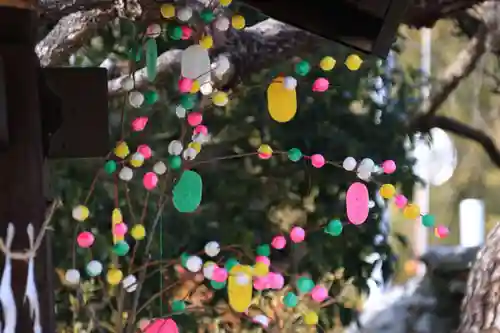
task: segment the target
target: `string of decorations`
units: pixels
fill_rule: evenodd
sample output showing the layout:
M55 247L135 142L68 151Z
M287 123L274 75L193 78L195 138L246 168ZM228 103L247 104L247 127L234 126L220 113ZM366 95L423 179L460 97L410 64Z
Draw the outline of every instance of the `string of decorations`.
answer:
M216 88L212 78L222 76L231 66L229 58L221 54L213 64L207 51L215 45L212 36L206 32L212 28L223 32L231 28L238 30L245 29L245 18L238 14L226 17L223 8L231 5L231 0L219 0L218 5L209 6L198 12L192 8L165 4L161 6L161 16L172 23L168 28L168 36L173 40L188 40L198 36L193 44L181 52L181 75L178 81L179 103L176 107L175 112L186 132L191 133L189 142L182 136L168 144L169 156L165 159L154 155L152 150L147 144L141 144L133 151L124 137L117 143L103 167L104 173L122 182L130 182L149 159L154 161L152 168L142 173L142 183L149 196L152 191L161 191L158 216L162 216L162 210L167 200L171 200L173 206L179 213L194 213L202 202L203 178L190 168L197 163L204 163L218 159L201 161L196 160L204 144L211 141L209 129L204 122L202 110L195 111L200 99L209 100L217 107L225 107L229 101L229 94ZM241 263L233 257L222 263L216 259L225 247L214 241L208 242L201 253L195 254L182 253L177 261L190 272L197 273L201 272L215 291L227 288L228 303L235 312L245 315L251 303L253 291L280 290L285 287L285 275L274 270L270 257L272 250L281 251L288 245L302 243L310 232L318 230L307 230L299 226L294 226L287 235L275 235L269 244L261 244L257 247L251 264ZM298 147L285 151L274 151L269 145L263 144L254 152L223 157L219 159L239 158L253 156L266 160L276 156L285 156L292 162L307 160L313 168L322 168L328 165L356 173L359 180L350 185L346 195L346 222L334 218L318 229L331 236L340 236L346 224L360 225L365 222L374 203L370 198L366 183L374 180L374 175L394 173L397 166L393 160L383 161L379 164L368 158L358 161L352 157L347 157L341 162L328 161L322 154L305 155ZM293 119L298 111L296 89L299 82L295 77L282 75L273 79L267 90L268 115L276 122L285 123ZM145 225L143 218L129 229L120 208L116 204L111 214L112 248L116 257L124 257L130 254L131 250L124 237L128 234L136 241L135 247L149 235L147 243L151 242L159 217L150 227ZM433 216L422 212L391 184L380 184L379 195L386 200L392 200L403 212L404 217L411 220L419 219L424 226L434 228L435 235L440 238L448 236L448 229L441 225L436 226ZM287 307L296 307L302 297L306 296L319 304L329 299L328 290L324 285L316 284L310 277L300 276L296 281L297 292L288 291L281 302ZM147 28L142 48L148 80L152 83L156 80L158 53L156 39L163 32L160 24L152 24ZM116 266L112 266L107 270L105 279L110 286L122 285L123 289L130 293L140 293L140 284L134 272L146 269L148 264L125 273ZM122 81L122 88L127 91L127 103L136 108L156 103L160 96L153 90L142 92L136 89L133 73ZM139 324L141 331L151 333L177 333L179 330L175 321L167 316ZM76 221L84 222L89 220L91 213L87 205L98 177L97 175L85 203L74 207L71 215ZM95 235L87 228L76 235L77 246L90 250L95 242ZM93 259L85 265L86 275L92 278L99 277L104 271L103 263ZM294 71L297 77L305 77L310 73L312 65L304 59L294 64ZM130 123L132 132L142 132L148 125L149 117L140 115ZM313 80L311 91L316 92L325 92L331 87L326 77L319 77ZM352 72L362 67L362 60L358 55L352 54L346 58L344 64ZM317 65L325 72L332 71L336 65L336 59L326 55ZM77 268L66 271L65 278L69 284L79 284L81 276ZM175 299L170 306L173 314L189 311L184 300ZM316 311L307 311L301 320L308 325L317 325L319 319ZM269 325L270 319L263 314L250 319L264 327ZM133 263L136 247L129 262ZM202 257L211 258L205 262ZM135 58L140 59L141 51Z

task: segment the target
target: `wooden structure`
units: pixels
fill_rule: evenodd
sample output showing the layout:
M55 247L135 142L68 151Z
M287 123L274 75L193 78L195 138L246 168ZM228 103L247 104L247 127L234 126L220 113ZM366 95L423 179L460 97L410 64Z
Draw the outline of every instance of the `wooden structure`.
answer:
M47 156L59 157L91 157L104 156L108 151L107 88L106 70L102 69L41 69L35 51L38 18L35 11L36 3L24 0L0 0L0 190L0 233L4 238L8 222L13 222L17 231L12 246L12 251L22 251L29 248L29 240L25 231L28 224L33 223L36 234L43 221L47 200L44 191L44 161ZM53 290L52 280L55 273L51 261L50 246L42 246L36 258L36 277L40 303L43 333L55 333ZM12 264L12 285L17 311L16 333L34 332L27 306L23 301L28 263L14 260Z
M411 0L311 0L306 2L282 0L243 0L243 2L261 11L265 14L278 20L298 27L331 40L339 42L367 54L371 54L383 58L387 56L391 46L395 40L398 26L400 25L404 13Z

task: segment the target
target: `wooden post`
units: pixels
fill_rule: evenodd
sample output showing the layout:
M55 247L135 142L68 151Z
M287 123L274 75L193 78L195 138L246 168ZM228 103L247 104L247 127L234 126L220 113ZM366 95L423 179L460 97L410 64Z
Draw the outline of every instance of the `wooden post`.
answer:
M19 251L29 249L29 241L26 231L28 223L32 223L37 234L44 218L45 204L43 189L43 155L41 109L39 91L40 73L39 62L34 50L36 41L37 25L37 14L34 9L36 4L33 0L26 1L18 0L0 0L0 55L3 65L3 80L5 87L5 101L0 107L0 116L5 114L8 125L7 143L0 151L0 233L4 237L9 221L15 225L15 235L12 248ZM54 273L52 266L45 261L50 260L46 246L42 246L36 258L36 274L43 333L55 332L54 321L54 307L52 277ZM16 333L26 333L33 332L33 326L27 303L23 302L27 273L27 262L13 260L12 265L12 286L17 308L17 318Z

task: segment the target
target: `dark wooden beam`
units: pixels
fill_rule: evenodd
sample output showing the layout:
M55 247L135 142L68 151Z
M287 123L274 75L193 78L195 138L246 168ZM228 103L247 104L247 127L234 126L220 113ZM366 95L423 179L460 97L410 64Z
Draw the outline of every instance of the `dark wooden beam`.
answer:
M13 223L16 230L12 250L23 251L29 248L29 240L26 232L28 224L32 223L37 234L43 222L46 205L43 190L43 166L42 131L39 98L39 61L34 50L37 30L37 16L35 11L10 7L0 1L0 53L4 66L3 80L5 84L7 117L8 121L8 147L0 152L0 234L4 236L9 222ZM41 318L44 333L55 332L54 319L53 268L47 265L47 246L43 245L36 258L37 284L40 302ZM16 333L33 333L33 326L27 305L23 301L27 276L27 262L12 260L12 285L18 313ZM19 1L16 7L22 7L23 2ZM27 3L25 7L30 7Z

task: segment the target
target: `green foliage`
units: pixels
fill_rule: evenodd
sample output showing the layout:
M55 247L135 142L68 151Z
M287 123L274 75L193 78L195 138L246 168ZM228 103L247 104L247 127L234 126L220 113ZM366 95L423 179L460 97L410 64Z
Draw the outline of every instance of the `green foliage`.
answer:
M348 53L342 47L327 45L322 49L305 54L301 57L312 64L311 73L300 79L297 90L299 110L296 117L287 124L279 124L271 120L267 112L266 89L277 72L293 75L293 63L284 60L280 65L252 75L252 80L238 90L226 108L209 107L202 112L212 138L193 163L193 169L201 174L204 183L202 207L193 214L179 214L169 202L159 221L159 226L152 244L151 259L179 259L182 253L198 253L208 241L215 240L224 246L237 244L238 252L222 251L223 258L235 256L243 263L251 264L257 246L270 243L273 235L288 232L293 225L300 225L310 230L304 244L290 247L271 255L273 268L287 275L287 283L293 281L295 275L309 274L318 282L330 273L342 269L344 278L363 291L373 266L363 260L371 252L378 252L384 260L384 275L389 276L393 266L391 249L387 241L375 242L375 236L380 233L382 207L378 205L371 209L368 221L361 226L345 225L341 236L333 237L322 231L322 226L332 219L346 221L344 197L347 189L357 176L331 164L316 170L306 161L291 162L283 155L277 155L269 160L260 160L254 156L200 163L217 157L254 152L262 143L269 144L276 152L297 148L305 155L322 154L329 160L341 163L346 156L353 156L358 160L368 157L379 163L388 158L395 160L398 166L397 172L390 176L377 176L377 181L398 184L413 184L414 180L404 146L408 133L406 125L416 106L413 98L415 94L411 74L398 71L385 73L382 65L368 58L358 72L349 72L341 63ZM140 223L141 214L149 233L158 210L159 191L153 191L148 197L141 183L140 171L129 184L115 183L115 176L102 174L95 186L91 186L93 174L104 165L103 161L61 161L53 164L53 190L62 196L66 207L56 218L57 237L54 243L57 267L68 269L74 261L81 272L91 258L107 263L118 260L111 253L111 213L117 202L128 224ZM181 136L182 129L174 111L179 96L175 91L176 74L154 88L160 96L160 101L137 110L123 105L123 97L110 101L113 139L119 140L121 113L124 109L126 124L139 115L149 116L149 124L145 132L131 134L127 141L133 151L137 145L145 143L151 146L157 158L166 159L168 142ZM126 56L130 48L139 45L133 37L133 31L142 31L126 22L106 27L98 40L80 50L75 65L97 65L111 54L118 58ZM181 278L180 287L167 293L167 301L156 297L137 318L158 316L169 312L168 302L193 278L166 266L163 273L152 273L141 291L140 304L147 302L174 278ZM74 290L66 285L57 291L58 319L61 325L73 325L77 322L97 324L89 311L91 300L85 301L81 308L75 310ZM95 300L111 299L109 304L94 314L104 327L120 314L115 297L119 291L96 279L91 283ZM322 327L333 327L338 316L345 323L352 319L352 309L341 302L324 309L320 317ZM97 237L92 251L74 248L75 229L91 229ZM83 202L89 190L94 191L88 203L92 215L89 220L79 224L71 219L71 207ZM391 91L382 103L374 102L375 82L379 75L386 84L391 83ZM337 67L329 74L322 73L316 65L324 55L331 55L338 59ZM327 93L312 93L310 86L317 76L327 76L332 87ZM171 48L183 48L185 42L173 42L162 36L158 42L159 54ZM134 268L149 260L142 241L135 252ZM212 305L224 301L224 288L206 301ZM176 320L183 325L194 325L187 316L176 316ZM373 198L379 185L370 182L369 189ZM123 311L130 309L132 296L127 295ZM206 316L225 318L221 313L208 311ZM331 297L336 297L342 289L331 287ZM128 269L127 256L120 263L123 269ZM199 323L204 322L201 315L195 315ZM153 164L146 162L145 169L150 169ZM132 249L135 243L127 237ZM191 295L190 302L199 302Z

